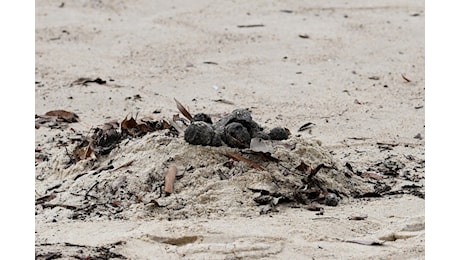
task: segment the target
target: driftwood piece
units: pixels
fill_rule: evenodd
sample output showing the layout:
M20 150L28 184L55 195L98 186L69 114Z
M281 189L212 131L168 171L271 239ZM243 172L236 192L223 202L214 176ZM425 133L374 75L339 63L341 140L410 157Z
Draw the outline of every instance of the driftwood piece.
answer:
M177 171L177 167L175 166L170 166L165 176L165 191L166 195L169 195L173 193L174 191L174 183L176 176Z

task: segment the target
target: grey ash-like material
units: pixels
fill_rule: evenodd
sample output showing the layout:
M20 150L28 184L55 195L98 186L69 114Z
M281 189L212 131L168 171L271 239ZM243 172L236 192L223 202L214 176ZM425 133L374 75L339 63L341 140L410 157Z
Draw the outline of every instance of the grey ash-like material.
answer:
M290 132L286 129L281 127L276 127L267 133L258 123L253 120L250 112L246 109L236 109L229 115L220 119L214 124L208 115L201 113L194 116L192 122L185 130L184 137L187 142L194 145L215 146L220 146L225 144L231 147L242 148L248 148L252 138L261 138L267 140L283 140L288 138Z

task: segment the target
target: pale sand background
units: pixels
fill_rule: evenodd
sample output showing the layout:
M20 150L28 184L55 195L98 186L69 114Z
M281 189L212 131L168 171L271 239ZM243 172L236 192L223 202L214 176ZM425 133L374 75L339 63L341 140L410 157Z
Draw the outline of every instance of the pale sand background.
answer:
M387 157L374 146L376 142L401 144L391 152L398 155L410 154L424 160L425 117L424 78L424 4L419 1L387 1L376 3L368 1L274 2L221 2L206 1L155 3L149 1L123 2L83 1L66 3L61 7L61 1L39 1L36 7L36 63L35 114L41 114L54 109L66 109L77 113L83 120L76 128L82 130L109 120L122 118L131 112L150 113L158 108L166 116L177 112L172 100L176 96L193 111L226 112L236 107L249 107L259 121L272 125L282 125L295 130L305 122L314 122L313 136L318 139L340 159L363 167ZM350 259L419 259L424 257L425 230L419 230L410 238L387 242L383 248L338 242L334 238L378 237L403 230L408 225L425 223L425 201L409 194L355 203L328 209L327 214L340 219L335 223L316 221L314 213L298 209L288 209L275 215L250 219L237 217L218 220L197 219L170 222L148 221L89 223L80 222L58 223L36 223L36 239L41 243L66 242L78 244L101 245L120 240L131 241L120 251L126 256L135 258L184 254L191 258L203 256L198 254L200 245L174 248L162 244L138 240L142 235L155 233L165 237L196 234L206 237L205 243L215 250L233 246L239 250L251 252L243 243L269 245L274 251L267 254L272 258L297 258L307 256L317 259L339 258ZM113 80L114 87L94 85L86 87L69 87L70 83L80 77L96 77ZM367 222L349 222L346 217L356 213L368 214ZM36 144L44 141L44 129L36 132ZM212 100L224 99L236 103L233 107ZM238 26L263 23L264 27L238 28ZM137 94L142 97L141 102L126 98ZM410 84L404 81L401 74L411 79ZM298 34L308 34L308 39L300 38ZM413 139L419 132L424 139ZM363 141L349 138L368 138ZM293 10L289 14L279 10ZM204 64L207 60L218 64ZM368 79L375 75L379 80Z

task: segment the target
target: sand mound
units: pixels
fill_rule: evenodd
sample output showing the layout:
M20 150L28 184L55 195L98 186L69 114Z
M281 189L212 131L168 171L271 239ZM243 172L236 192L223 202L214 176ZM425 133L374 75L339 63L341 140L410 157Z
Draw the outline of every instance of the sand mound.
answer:
M37 190L36 214L46 213L47 222L63 218L77 219L100 218L116 219L139 218L181 219L198 216L214 217L230 215L249 216L262 214L276 210L280 205L299 206L315 203L324 203L324 199L327 194L334 193L343 204L346 199L369 191L369 187L359 177L346 175L345 171L321 145L319 141L296 135L284 141L273 141L273 151L270 156L236 148L190 145L180 136L170 136L166 129L142 136L124 140L107 155L81 160L74 164L69 164L68 150L61 148L50 157L36 166ZM165 174L172 165L178 168L174 185L174 192L169 196L164 192ZM245 157L248 161L234 159L231 155ZM319 164L323 166L316 174L311 174Z

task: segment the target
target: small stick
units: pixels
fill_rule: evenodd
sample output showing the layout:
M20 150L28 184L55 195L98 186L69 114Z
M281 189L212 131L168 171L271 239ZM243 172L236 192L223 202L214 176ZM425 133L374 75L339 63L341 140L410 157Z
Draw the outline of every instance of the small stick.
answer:
M112 171L112 172L120 169L126 167L133 165L131 164L136 160L132 160L124 164L122 164L122 165L118 167L113 170Z
M224 155L237 161L242 161L250 165L253 168L262 171L264 170L264 168L255 162L248 159L244 157L234 153L228 152L224 154Z
M175 166L170 166L165 176L165 189L166 197L174 192L174 183L176 176L177 171L177 167Z

